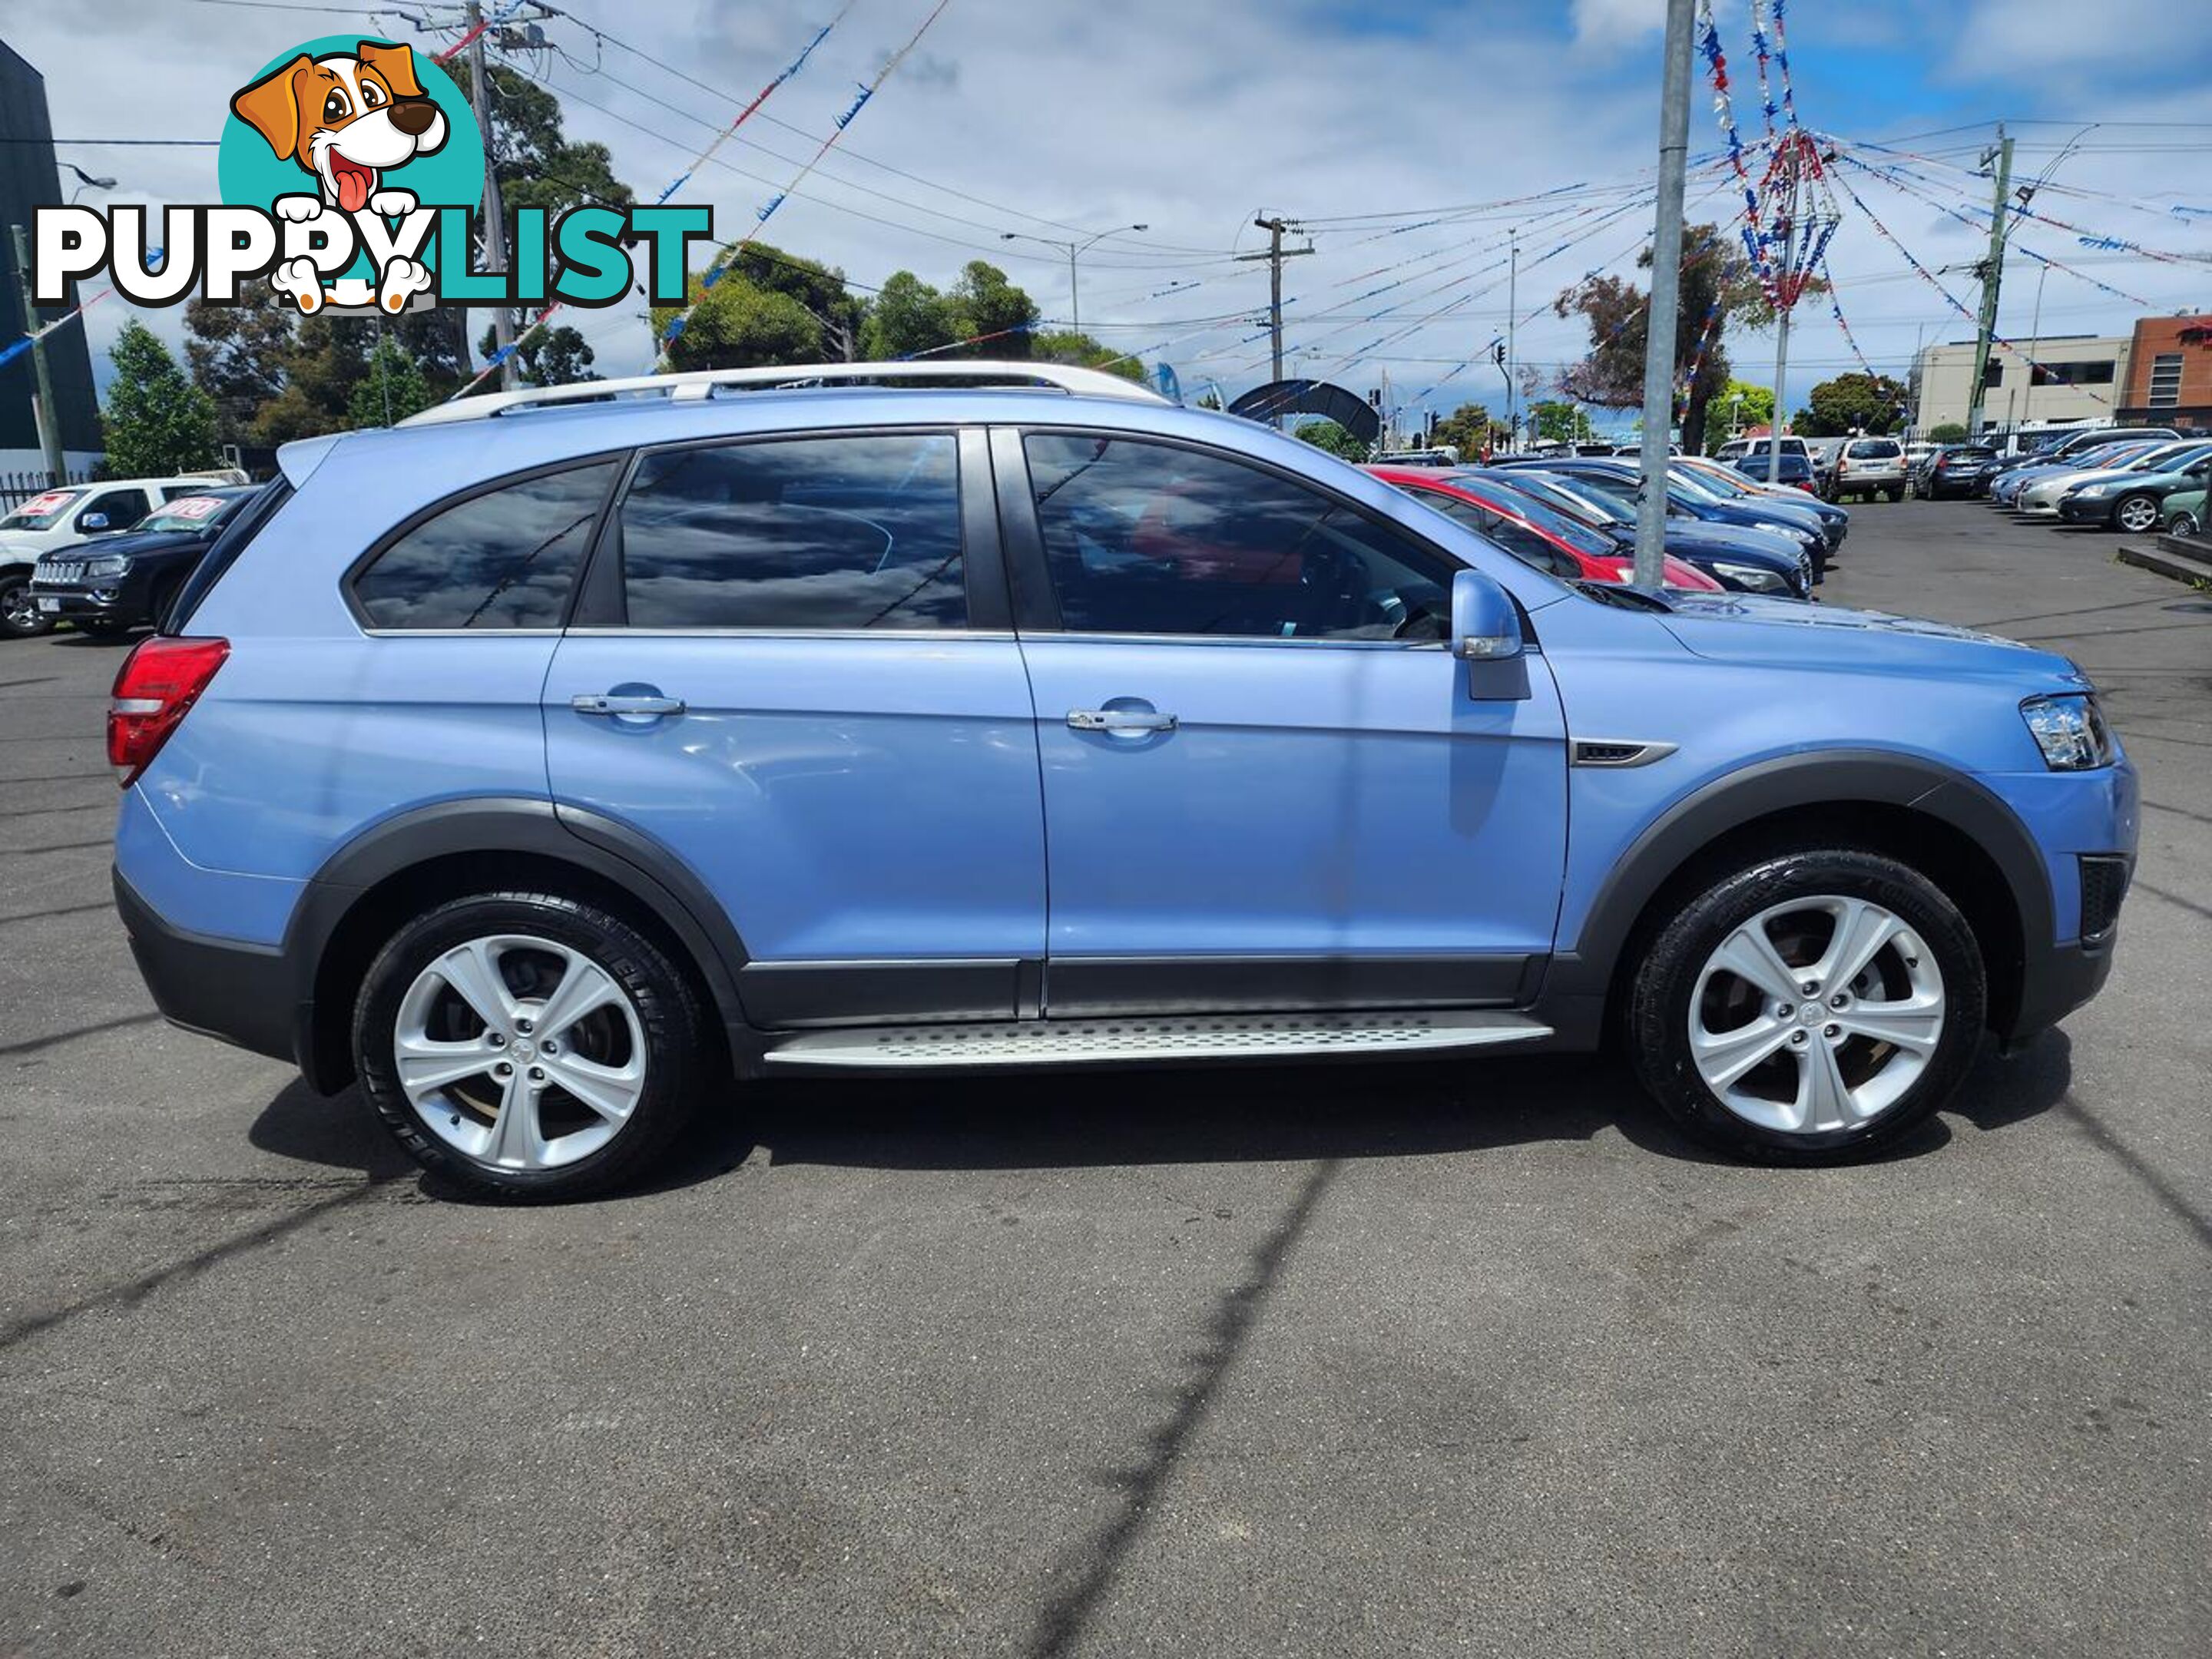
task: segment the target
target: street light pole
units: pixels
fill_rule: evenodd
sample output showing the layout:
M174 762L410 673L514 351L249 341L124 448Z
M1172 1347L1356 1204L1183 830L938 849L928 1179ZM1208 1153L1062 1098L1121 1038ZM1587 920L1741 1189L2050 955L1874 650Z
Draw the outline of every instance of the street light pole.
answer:
M1083 240L1062 241L1030 235L1025 233L1001 232L1001 240L1027 240L1065 250L1068 257L1071 291L1071 325L1074 332L1081 333L1078 260L1079 254L1106 238L1128 232L1142 233L1149 229L1148 224L1140 222L1099 232Z

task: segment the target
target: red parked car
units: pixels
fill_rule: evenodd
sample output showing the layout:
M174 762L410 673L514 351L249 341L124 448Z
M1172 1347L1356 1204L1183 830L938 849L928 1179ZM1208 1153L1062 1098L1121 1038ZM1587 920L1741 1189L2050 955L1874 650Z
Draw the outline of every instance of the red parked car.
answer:
M1615 543L1528 497L1489 480L1449 471L1371 465L1364 469L1382 481L1419 496L1425 502L1475 530L1526 563L1567 579L1626 584L1633 575L1633 560ZM1700 592L1724 592L1721 584L1694 567L1670 556L1664 560L1662 582L1667 587Z

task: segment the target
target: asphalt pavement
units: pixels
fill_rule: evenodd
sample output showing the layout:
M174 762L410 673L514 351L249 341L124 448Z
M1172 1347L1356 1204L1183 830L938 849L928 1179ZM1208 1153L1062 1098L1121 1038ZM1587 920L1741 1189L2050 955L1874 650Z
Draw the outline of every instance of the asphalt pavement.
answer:
M2145 780L2143 856L2107 994L2014 1060L1984 1059L1957 1105L1888 1162L1811 1173L1714 1164L1670 1134L1616 1065L1594 1060L762 1088L652 1191L568 1208L482 1207L427 1188L353 1097L319 1100L285 1067L166 1027L134 974L106 884L115 798L99 730L116 648L64 635L0 648L0 1654L1358 1655L2201 1655L2212 1650L2212 599L2112 562L2113 537L2020 526L1974 503L1861 507L1829 598L1975 624L2069 651L2096 675Z

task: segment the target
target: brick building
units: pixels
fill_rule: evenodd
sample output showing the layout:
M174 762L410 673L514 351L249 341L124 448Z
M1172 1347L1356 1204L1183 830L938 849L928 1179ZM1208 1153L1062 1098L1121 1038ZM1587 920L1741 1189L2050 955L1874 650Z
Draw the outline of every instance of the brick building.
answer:
M2186 428L2212 428L2212 313L2143 319L2136 324L2118 415L2123 423L2144 423Z

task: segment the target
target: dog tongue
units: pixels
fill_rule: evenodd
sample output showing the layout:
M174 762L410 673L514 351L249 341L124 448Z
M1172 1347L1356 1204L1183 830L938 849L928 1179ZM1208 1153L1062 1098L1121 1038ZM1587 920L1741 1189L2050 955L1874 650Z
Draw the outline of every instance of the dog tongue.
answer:
M335 179L342 210L349 214L362 210L367 204L373 176L365 170L349 167L335 169Z

